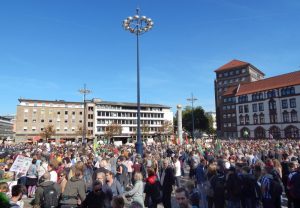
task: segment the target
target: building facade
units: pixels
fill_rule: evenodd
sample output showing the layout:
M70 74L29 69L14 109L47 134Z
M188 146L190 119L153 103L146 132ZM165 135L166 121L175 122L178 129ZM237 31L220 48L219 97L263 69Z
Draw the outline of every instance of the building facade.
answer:
M109 125L114 124L121 126L121 133L117 136L131 136L135 134L137 126L137 107L136 103L109 102L98 99L86 100L85 111L84 110L84 102L69 102L62 100L51 101L43 100L19 99L19 105L17 106L16 125L16 135L15 137L17 142L24 141L35 141L41 139L41 134L48 125L53 125L55 133L51 138L57 141L62 140L82 140L85 130L87 139L99 138L104 136ZM169 107L156 104L141 104L141 130L147 129L147 135L151 136L155 133L164 125L166 120L173 126L173 114ZM84 129L84 121L86 125Z
M19 99L19 103L17 107L16 122L16 134L15 138L17 142L20 141L26 141L39 140L41 134L48 125L53 125L54 129L56 133L52 138L59 139L75 139L80 137L83 125L83 102L67 102L63 100L57 100L53 101L45 100Z
M108 126L115 124L121 126L121 132L120 136L129 137L133 137L136 135L137 123L137 104L135 103L113 102L101 101L99 102L95 102L95 136L101 137L105 135ZM141 104L141 132L143 136L152 136L160 131L160 128L167 123L173 126L173 113L168 106L161 105L157 104Z
M3 140L12 140L14 137L14 116L0 116L0 139Z
M217 134L222 137L229 138L227 137L235 138L238 136L237 131L236 106L236 101L234 97L229 95L234 94L238 86L242 83L255 82L255 81L263 79L265 74L258 69L254 66L249 63L237 60L233 60L228 63L215 70L216 78L214 83L215 93L216 112L217 126Z
M235 95L236 105L236 112L238 125L237 126L237 132L239 137L264 138L299 138L300 120L299 114L300 112L300 71L294 72L250 83L241 84L237 90Z

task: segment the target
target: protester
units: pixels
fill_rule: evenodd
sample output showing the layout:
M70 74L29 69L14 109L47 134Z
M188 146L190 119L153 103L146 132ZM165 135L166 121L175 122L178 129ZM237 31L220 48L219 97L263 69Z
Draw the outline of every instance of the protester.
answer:
M61 194L61 190L59 185L58 184L51 181L51 176L49 172L46 172L41 178L41 183L39 184L38 185L36 192L35 197L33 201L33 205L36 207L42 207L40 208L47 207L52 207L50 206L57 207L59 204L59 198Z
M124 193L124 195L128 197L132 197L132 200L141 204L143 208L144 201L143 197L144 189L143 181L143 177L141 173L135 173L134 177L135 183L133 189L129 191Z
M191 206L189 199L189 194L187 190L182 187L181 187L177 189L176 189L175 193L175 197L177 202L179 206L179 208L192 208L192 204Z
M16 185L12 187L11 196L12 194L12 196L10 200L10 208L21 208L23 207L18 204L18 202L22 199L23 193L23 189L22 185Z

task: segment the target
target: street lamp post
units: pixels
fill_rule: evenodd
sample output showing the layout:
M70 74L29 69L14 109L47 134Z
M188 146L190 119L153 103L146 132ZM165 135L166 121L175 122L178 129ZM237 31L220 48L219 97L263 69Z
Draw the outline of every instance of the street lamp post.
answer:
M141 154L142 156L143 152L143 144L141 139L140 118L140 73L139 52L139 36L150 30L153 26L153 21L145 16L140 16L139 12L139 8L136 9L136 13L137 14L132 17L130 16L123 21L123 28L131 33L136 35L136 42L137 62L137 138L136 149L137 153Z
M84 84L84 88L79 90L80 93L83 94L84 109L83 114L83 121L82 136L82 143L85 144L86 134L86 95L92 92L86 88L86 84Z
M197 101L197 98L194 97L192 92L191 97L192 98L188 98L187 101L191 102L192 106L192 137L193 143L195 141L194 136L194 101Z

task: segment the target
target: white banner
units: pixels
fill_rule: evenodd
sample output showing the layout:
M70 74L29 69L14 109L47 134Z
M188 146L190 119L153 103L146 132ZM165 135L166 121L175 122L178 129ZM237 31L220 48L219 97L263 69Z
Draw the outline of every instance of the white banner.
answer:
M32 158L21 156L23 155L18 155L16 159L10 169L10 171L12 171L16 172L21 175L26 175L27 172L29 168L32 163Z

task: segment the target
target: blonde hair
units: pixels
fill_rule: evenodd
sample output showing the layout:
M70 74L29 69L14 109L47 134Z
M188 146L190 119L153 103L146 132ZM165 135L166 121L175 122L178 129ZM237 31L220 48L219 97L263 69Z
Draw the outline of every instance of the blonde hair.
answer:
M9 187L7 182L1 182L0 185L0 192L5 193L9 191Z
M135 173L134 178L134 179L138 181L139 180L143 180L143 177L141 173Z

